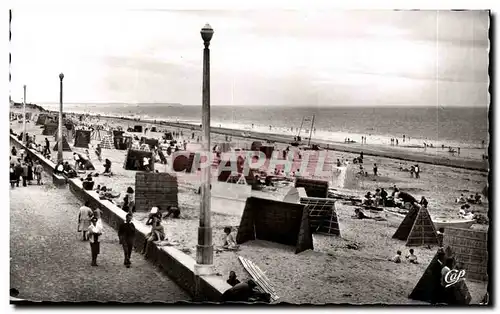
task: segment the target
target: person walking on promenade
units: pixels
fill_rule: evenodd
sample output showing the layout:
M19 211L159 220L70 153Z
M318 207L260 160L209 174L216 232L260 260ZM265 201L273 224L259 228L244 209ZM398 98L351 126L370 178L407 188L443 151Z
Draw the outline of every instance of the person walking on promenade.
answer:
M33 172L34 172L35 180L37 180L37 185L40 185L41 183L43 168L39 161L36 161Z
M47 138L45 138L45 146L44 155L50 155L51 153L50 148L50 144Z
M92 261L91 266L98 266L97 261L97 257L99 253L100 255L100 249L99 236L101 236L103 231L101 226L97 225L98 218L94 217L91 220L91 224L88 228L88 232L89 236L91 251Z
M132 218L132 214L128 213L126 216L126 221L122 223L119 227L118 233L119 241L123 248L124 254L124 265L129 268L131 264L130 260L134 242L135 236L135 225L131 222Z
M78 219L78 232L82 232L83 234L82 238L83 242L88 240L87 234L87 230L91 224L91 219L94 217L92 209L88 206L90 205L88 201L80 208Z
M16 183L18 182L18 177L17 177L15 168L13 163L11 163L10 166L10 180L11 188L14 188Z
M23 187L26 187L27 185L28 170L28 166L27 166L26 162L22 161L21 163L22 171L21 175L22 177L22 181Z

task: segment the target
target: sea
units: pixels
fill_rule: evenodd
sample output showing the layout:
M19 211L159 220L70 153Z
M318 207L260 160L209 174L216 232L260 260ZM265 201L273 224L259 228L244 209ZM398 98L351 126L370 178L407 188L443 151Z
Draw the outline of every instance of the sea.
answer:
M361 137L365 135L368 144L390 144L391 138L398 138L400 145L410 146L415 145L431 144L435 147L442 145L465 148L481 148L483 140L487 148L489 140L488 127L489 108L485 107L435 107L330 107L240 106L211 106L211 126L268 133L298 135L299 128L303 138L308 137L312 130L312 139L343 143L346 138L361 143ZM141 118L141 120L157 120L201 124L201 106L190 106L171 104L157 104L64 104L65 111L79 113L99 114L103 116L112 116ZM58 104L44 104L41 106L49 110L58 110ZM403 134L407 140L402 143ZM314 115L314 128L312 125Z

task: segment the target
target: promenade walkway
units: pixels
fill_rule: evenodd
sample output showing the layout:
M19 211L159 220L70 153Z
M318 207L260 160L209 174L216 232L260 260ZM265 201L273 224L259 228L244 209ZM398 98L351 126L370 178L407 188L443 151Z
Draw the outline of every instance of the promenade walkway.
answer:
M90 267L91 258L89 242L81 242L81 234L76 233L78 212L81 202L67 190L56 188L51 184L40 186L21 187L10 190L10 287L19 290L19 298L36 301L77 301L154 302L172 302L190 300L189 296L171 280L157 270L138 253L132 252L132 267L128 269L123 266L123 251L118 241L117 232L104 223L104 232L101 242L101 253L98 258L98 267Z

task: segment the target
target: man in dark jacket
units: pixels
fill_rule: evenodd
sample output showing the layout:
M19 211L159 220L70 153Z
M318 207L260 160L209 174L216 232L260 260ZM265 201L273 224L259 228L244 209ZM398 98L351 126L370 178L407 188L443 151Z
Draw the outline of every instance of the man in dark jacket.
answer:
M126 214L126 221L120 225L118 233L120 244L122 245L124 252L124 264L128 269L131 264L130 259L134 241L135 235L136 230L134 224L131 222L132 218L132 214Z

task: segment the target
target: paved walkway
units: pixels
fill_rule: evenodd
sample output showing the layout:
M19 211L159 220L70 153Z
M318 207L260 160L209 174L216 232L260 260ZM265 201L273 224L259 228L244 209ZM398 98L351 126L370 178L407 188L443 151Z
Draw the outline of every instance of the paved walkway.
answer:
M91 258L89 243L80 241L81 234L76 233L78 210L82 203L68 190L55 188L52 184L40 186L32 186L15 188L10 191L10 287L20 290L19 298L31 300L58 301L105 301L128 302L171 302L189 300L189 296L167 277L159 272L138 253L132 252L132 267L128 269L123 266L123 252L118 242L117 232L105 224L101 244L101 253L98 258L98 267L90 267Z

